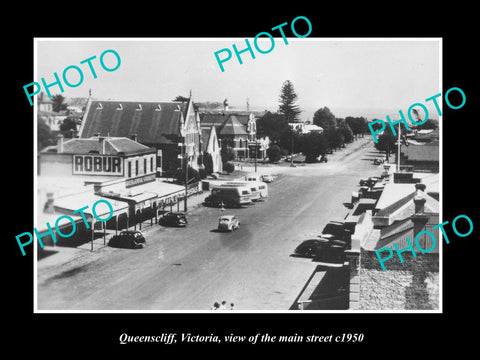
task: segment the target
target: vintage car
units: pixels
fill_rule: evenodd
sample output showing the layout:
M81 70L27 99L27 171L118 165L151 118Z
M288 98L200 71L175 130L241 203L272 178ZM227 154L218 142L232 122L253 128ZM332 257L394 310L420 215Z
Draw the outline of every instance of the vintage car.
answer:
M329 243L329 239L318 239L312 239L306 240L296 247L293 253L298 256L313 257L319 256L322 250L328 247Z
M120 234L114 236L108 241L108 246L112 247L125 248L131 248L135 249L144 247L146 241L141 231L127 230L129 231L121 231Z
M235 216L236 215L224 215L219 218L218 229L218 230L223 231L233 231L239 229L240 222L239 221Z
M185 227L188 223L187 217L186 217L185 213L181 212L167 212L160 218L159 222L161 225L168 226Z
M261 177L261 181L268 183L270 183L274 181L274 179L272 175L268 174L263 174Z

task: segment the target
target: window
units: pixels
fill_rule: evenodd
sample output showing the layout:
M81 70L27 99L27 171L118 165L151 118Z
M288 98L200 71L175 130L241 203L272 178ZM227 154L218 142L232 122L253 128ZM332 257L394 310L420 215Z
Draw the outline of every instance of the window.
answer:
M131 175L131 163L129 160L128 165L128 176L130 179Z
M150 157L150 172L153 172L153 157Z
M139 161L137 160L135 160L135 175L138 176L139 165Z
M147 172L147 160L148 159L144 158L144 172L142 173L146 174Z

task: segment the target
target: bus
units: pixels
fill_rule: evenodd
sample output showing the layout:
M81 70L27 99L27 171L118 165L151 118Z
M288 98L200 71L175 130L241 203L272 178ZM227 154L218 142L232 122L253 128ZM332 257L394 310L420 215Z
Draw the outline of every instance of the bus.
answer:
M206 204L221 206L222 205L228 207L240 207L243 205L250 204L252 200L252 193L249 187L241 186L228 186L222 185L220 186L216 186L212 188L211 193L205 200Z
M232 181L224 184L224 185L229 186L244 186L249 187L252 193L252 200L255 201L260 201L268 197L268 186L266 183L259 181Z

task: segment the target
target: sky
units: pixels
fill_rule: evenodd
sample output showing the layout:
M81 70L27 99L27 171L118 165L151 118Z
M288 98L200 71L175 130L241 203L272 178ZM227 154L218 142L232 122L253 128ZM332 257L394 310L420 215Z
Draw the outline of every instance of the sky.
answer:
M401 109L405 112L412 103L425 103L425 99L441 92L441 40L435 38L415 39L366 38L358 39L290 38L287 45L281 37L275 39L275 45L272 51L266 54L259 53L253 45L253 39L249 39L255 55L255 59L247 52L241 54L243 65L238 62L232 48L234 43L240 51L246 47L245 38L211 38L189 39L175 38L141 39L134 38L112 39L77 38L37 39L35 82L43 77L48 84L54 81L54 71L61 78L64 69L73 64L83 69L84 80L78 87L72 88L64 85L63 97L87 97L90 88L94 98L139 101L171 101L178 95L188 96L191 90L193 100L199 102L222 102L226 97L231 107L245 109L248 97L251 109L277 111L281 86L286 79L291 81L298 96L297 102L303 112L302 120L311 119L315 110L327 106L338 117L363 115L370 119L375 113L379 116L396 113ZM121 63L117 70L110 72L102 70L99 61L100 55L107 49L113 49L120 55ZM223 64L225 71L221 71L213 53L225 48L231 49L232 58ZM95 55L93 65L98 77L94 79L87 65L80 62ZM271 46L269 38L260 38L259 47L265 50ZM115 66L115 59L110 52L104 58L107 66ZM73 84L78 81L76 70L69 70L68 77ZM438 118L432 103L429 107L431 118ZM56 85L49 89L54 94L61 92Z

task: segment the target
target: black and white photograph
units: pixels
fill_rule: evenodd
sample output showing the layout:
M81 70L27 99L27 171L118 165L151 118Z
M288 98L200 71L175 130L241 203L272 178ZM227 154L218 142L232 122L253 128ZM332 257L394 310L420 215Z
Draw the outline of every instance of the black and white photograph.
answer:
M27 5L20 11L7 11L13 22L4 21L5 97L3 184L4 195L4 294L6 318L4 343L22 357L30 347L36 356L65 357L72 353L78 356L199 356L284 355L325 357L378 356L402 351L403 356L430 356L455 347L467 352L476 344L476 332L464 327L475 320L475 285L478 221L476 114L477 98L473 10L468 5L435 3L355 4L279 4L252 7L245 3L111 3L104 9L98 4L55 3Z
M442 39L324 39L292 36L284 39L265 35L254 39L36 39L37 84L33 84L37 120L36 175L36 302L38 311L267 311L441 311L440 229L441 176L441 105L436 101L440 95Z

